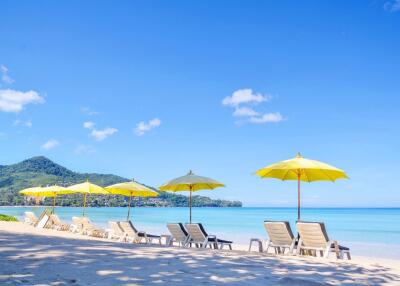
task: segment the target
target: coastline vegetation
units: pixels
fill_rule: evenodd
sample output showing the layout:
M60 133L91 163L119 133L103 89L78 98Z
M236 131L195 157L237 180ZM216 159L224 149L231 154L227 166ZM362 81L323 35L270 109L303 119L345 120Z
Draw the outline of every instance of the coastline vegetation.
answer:
M110 174L82 173L74 172L62 166L55 163L43 156L31 158L16 164L4 166L0 166L0 205L8 205L12 206L19 205L52 205L52 198L48 198L39 201L29 200L17 193L24 188L38 186L44 186L56 184L63 186L67 186L87 180L98 185L105 186L130 180L125 178ZM164 192L159 192L159 196L155 198L133 198L132 204L136 207L187 207L188 203L188 197L183 195ZM92 207L124 207L128 205L128 198L121 196L109 195L111 196L101 196L93 195L88 197L87 206ZM194 207L242 207L241 201L216 200L203 196L194 195L192 203ZM74 195L61 196L57 198L57 205L62 206L82 206L83 195L76 194ZM155 188L148 186L150 188L157 191Z
M12 221L16 222L19 220L16 217L2 214L0 214L0 221Z

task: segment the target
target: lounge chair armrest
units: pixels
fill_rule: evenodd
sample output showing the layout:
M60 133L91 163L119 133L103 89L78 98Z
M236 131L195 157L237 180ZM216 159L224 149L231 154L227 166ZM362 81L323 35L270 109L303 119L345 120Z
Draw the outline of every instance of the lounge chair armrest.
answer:
M208 234L207 239L212 239L216 241L217 241L217 236L215 235L209 235Z

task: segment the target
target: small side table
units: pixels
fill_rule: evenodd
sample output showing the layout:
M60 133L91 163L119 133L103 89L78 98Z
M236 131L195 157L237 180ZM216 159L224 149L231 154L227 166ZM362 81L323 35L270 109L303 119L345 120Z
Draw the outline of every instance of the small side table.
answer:
M258 250L259 252L263 252L263 240L258 238L251 238L250 241L249 248L249 252L251 251L252 245L254 242L257 243L258 243Z

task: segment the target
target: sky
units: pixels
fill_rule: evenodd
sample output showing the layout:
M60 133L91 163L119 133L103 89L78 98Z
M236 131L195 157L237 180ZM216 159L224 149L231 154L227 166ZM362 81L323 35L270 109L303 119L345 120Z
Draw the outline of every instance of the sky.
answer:
M191 170L196 174L210 177L225 183L227 187L198 193L215 198L239 200L246 206L297 206L297 183L293 181L265 180L254 175L255 171L272 163L294 157L299 152L307 158L323 161L346 171L350 179L335 182L316 182L302 185L302 205L308 207L400 207L400 196L397 164L400 158L400 0L366 1L84 1L6 1L0 1L0 165L13 164L34 156L43 155L73 171L108 173L134 179L152 186L158 186Z

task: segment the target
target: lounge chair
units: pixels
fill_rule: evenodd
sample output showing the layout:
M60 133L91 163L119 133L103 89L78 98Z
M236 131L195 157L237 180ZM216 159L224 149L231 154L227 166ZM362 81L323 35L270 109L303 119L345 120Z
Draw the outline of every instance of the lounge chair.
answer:
M25 215L24 219L24 223L31 225L35 225L38 221L38 218L33 212L27 211L23 214Z
M286 249L289 249L288 254L292 254L293 250L295 246L296 240L292 232L289 222L285 221L265 221L264 226L268 235L268 239L266 242L266 247L265 252L268 252L269 247L273 247L276 254L284 254Z
M297 248L297 254L310 253L315 256L316 256L319 251L319 254L325 258L328 258L330 252L335 252L337 258L343 259L345 253L349 261L351 258L350 253L350 249L346 247L339 245L337 241L329 239L326 230L324 223L318 222L297 222L296 226L300 236L299 242Z
M104 230L93 225L91 221L86 217L81 217L82 229L81 233L85 235L104 238L107 237L107 232Z
M38 228L46 228L48 227L51 214L51 211L50 211L46 209L42 213L39 217L38 220L34 226Z
M155 240L159 242L160 245L161 243L161 236L156 235L148 234L147 233L142 231L138 231L133 225L131 221L119 221L118 224L126 235L126 239L128 242L141 243L144 239L144 243L147 244L153 242L153 240Z
M210 248L214 247L214 249L221 249L225 246L228 246L229 249L232 250L232 241L230 241L219 239L214 235L208 235L201 223L186 223L185 226L190 236L190 240L188 242L196 245L196 247L199 247L206 248L208 245Z
M60 219L57 214L51 214L49 220L48 224L49 228L56 229L54 230L66 231L70 229L70 224L63 222Z
M82 223L81 221L82 217L78 217L74 216L73 218L72 216L72 225L71 223L70 228L69 230L74 233L81 233L82 231Z
M189 234L185 228L182 223L168 223L167 226L168 229L171 234L171 238L167 243L167 245L173 245L174 242L178 243L178 245L182 247L186 247L188 244L190 239L190 235Z
M108 223L110 227L108 234L108 238L111 239L116 239L121 242L126 240L126 235L122 229L119 225L118 222L113 221L109 221Z

